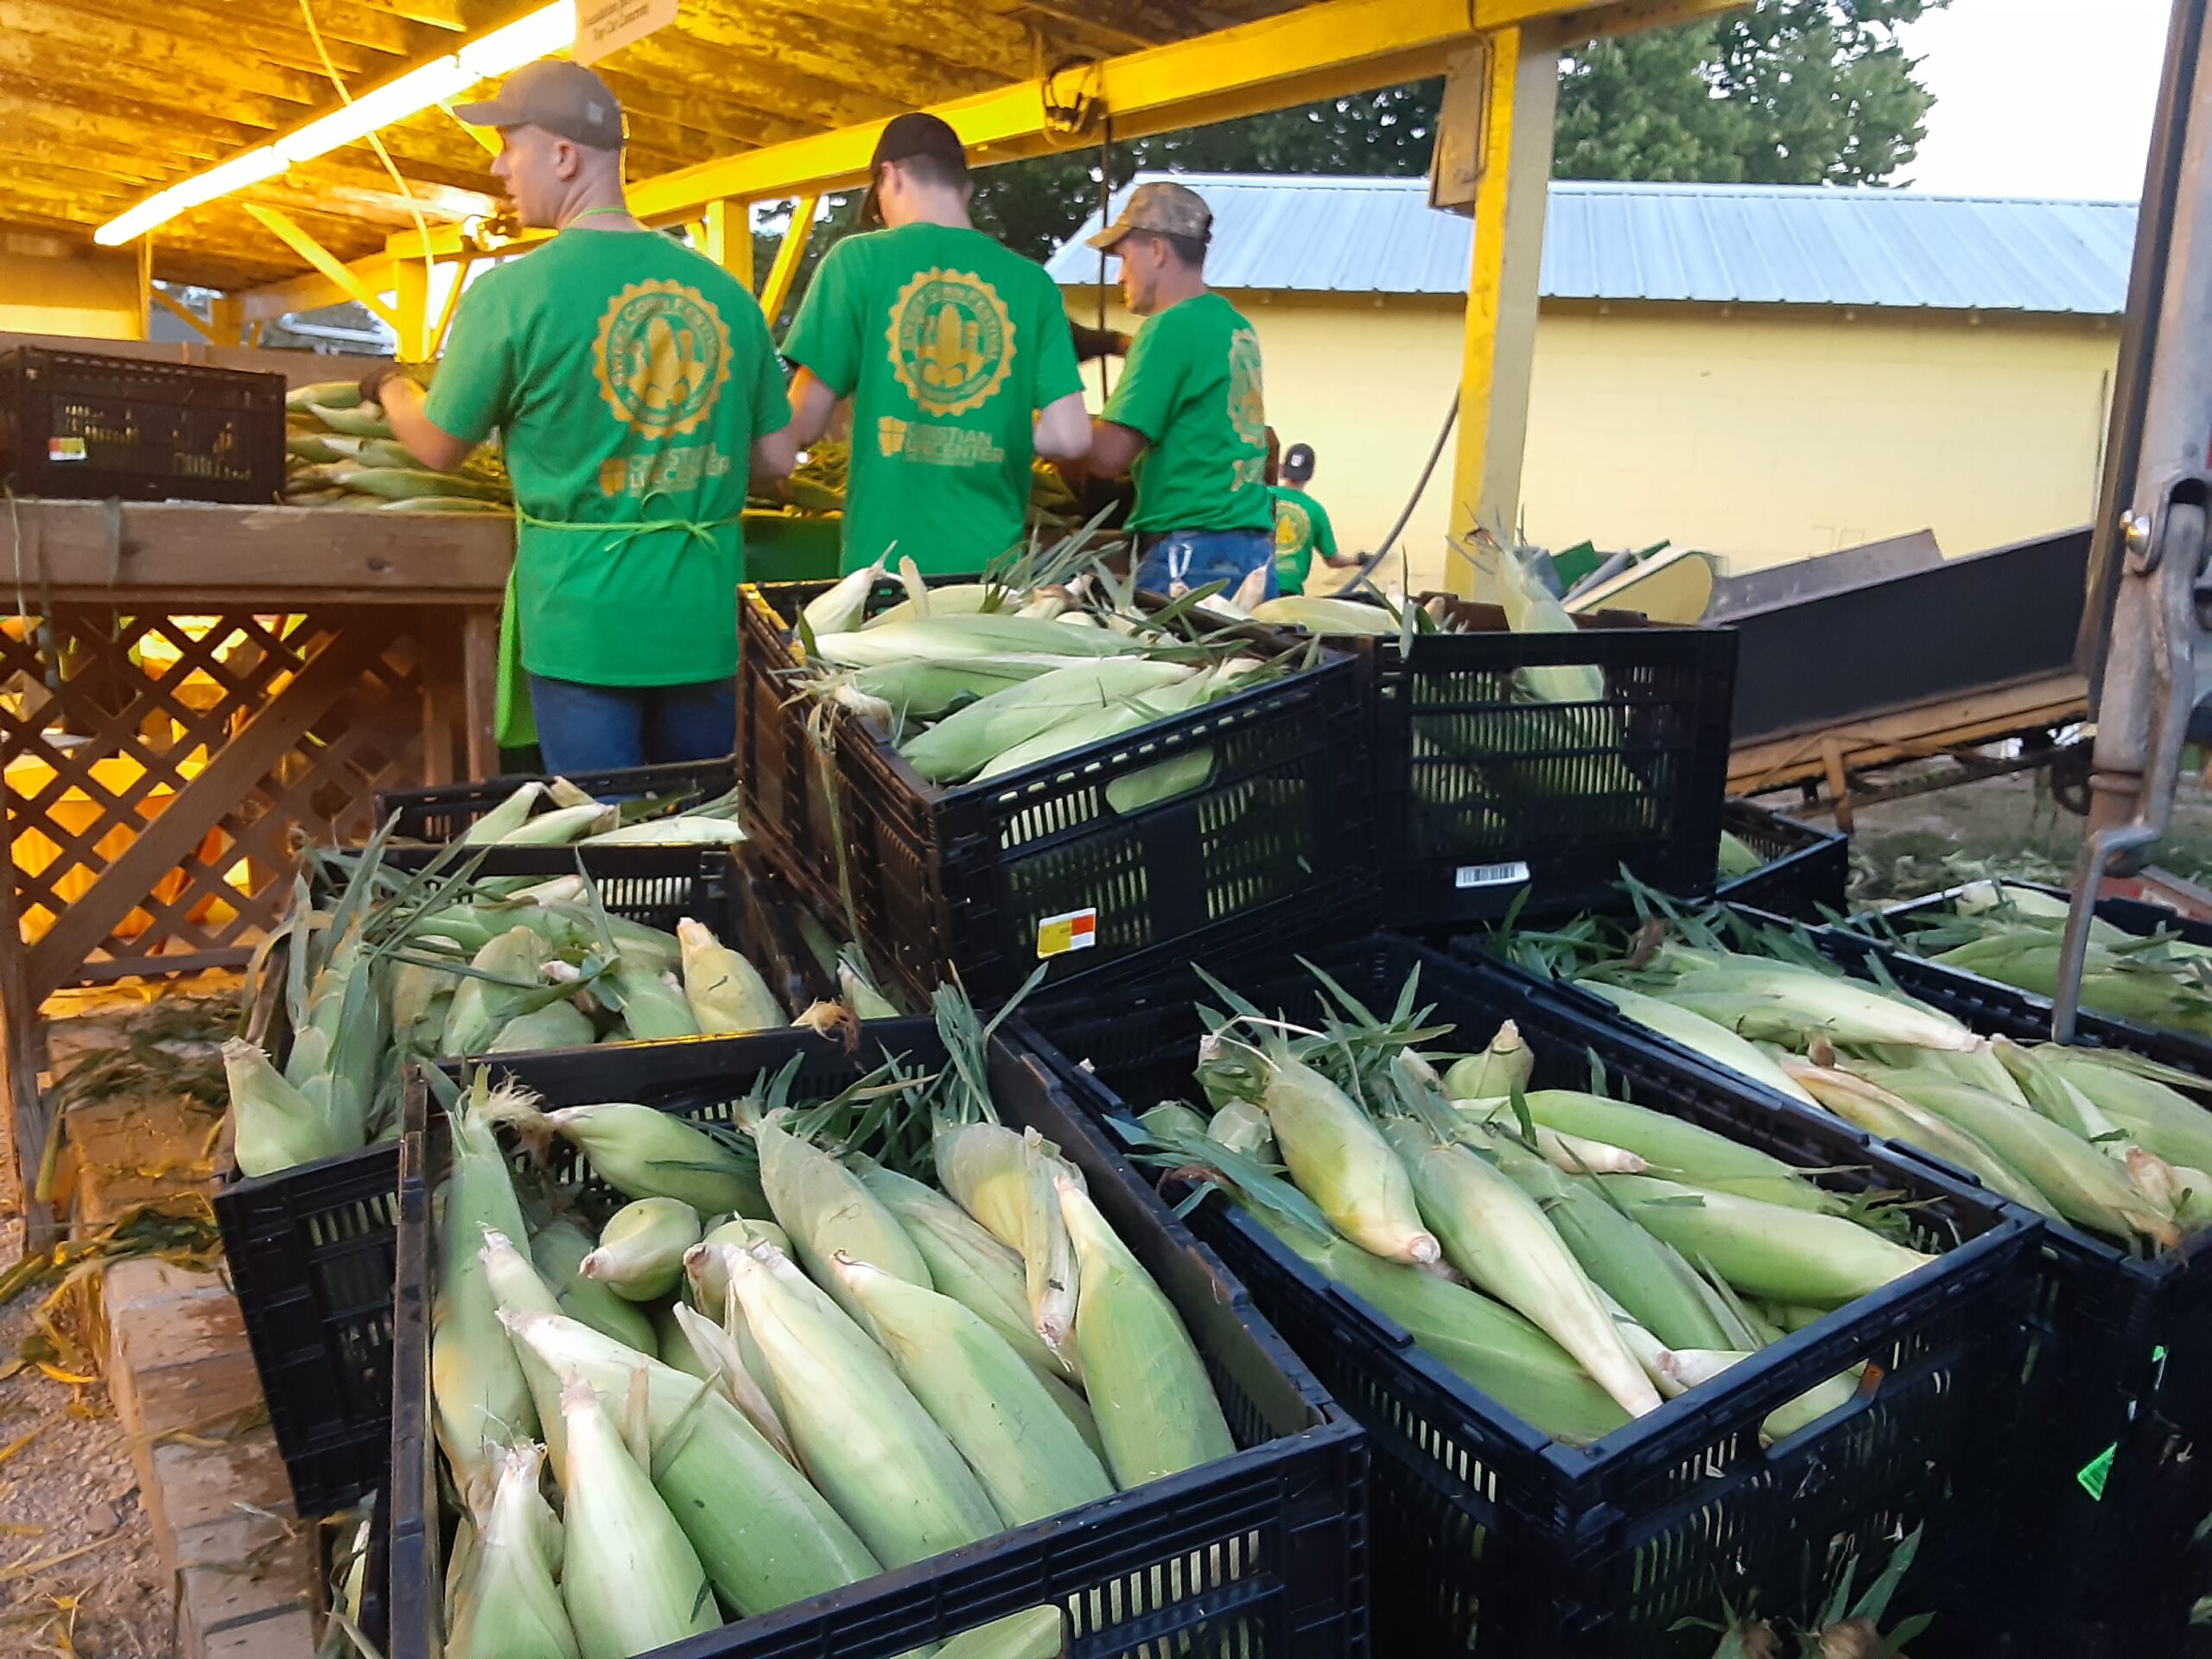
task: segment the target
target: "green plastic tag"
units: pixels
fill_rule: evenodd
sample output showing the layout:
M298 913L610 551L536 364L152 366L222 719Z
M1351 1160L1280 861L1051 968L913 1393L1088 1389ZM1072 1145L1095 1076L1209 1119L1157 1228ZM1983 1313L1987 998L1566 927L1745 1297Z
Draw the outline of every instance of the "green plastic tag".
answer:
M2094 1501L2101 1501L2116 1454L2117 1446L2115 1441L2077 1472L2076 1480Z

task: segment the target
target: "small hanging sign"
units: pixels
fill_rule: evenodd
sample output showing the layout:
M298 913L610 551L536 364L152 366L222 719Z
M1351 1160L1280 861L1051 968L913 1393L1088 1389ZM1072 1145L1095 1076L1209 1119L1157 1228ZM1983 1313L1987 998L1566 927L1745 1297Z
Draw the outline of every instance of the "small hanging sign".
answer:
M680 0L576 0L577 29L572 56L577 63L590 65L677 21Z

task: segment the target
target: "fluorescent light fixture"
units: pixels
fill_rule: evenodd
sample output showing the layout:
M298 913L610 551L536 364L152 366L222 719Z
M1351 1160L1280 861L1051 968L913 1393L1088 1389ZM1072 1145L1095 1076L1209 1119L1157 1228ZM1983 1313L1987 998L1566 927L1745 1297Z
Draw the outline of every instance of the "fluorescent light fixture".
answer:
M461 47L456 54L461 66L479 79L498 79L526 64L571 47L577 29L575 0L558 1Z
M288 163L273 146L262 146L233 157L202 173L188 177L128 210L95 232L95 241L101 245L121 245L184 211L283 173Z
M472 86L475 79L450 55L427 63L366 92L353 101L276 140L275 147L289 163L300 163L360 140L387 125L414 114Z
M494 79L572 45L576 29L575 0L558 0L459 48L457 52L425 62L268 144L244 153L156 193L97 229L93 239L102 246L121 245L195 207L276 175L286 168L355 143L387 126L455 98L483 79Z

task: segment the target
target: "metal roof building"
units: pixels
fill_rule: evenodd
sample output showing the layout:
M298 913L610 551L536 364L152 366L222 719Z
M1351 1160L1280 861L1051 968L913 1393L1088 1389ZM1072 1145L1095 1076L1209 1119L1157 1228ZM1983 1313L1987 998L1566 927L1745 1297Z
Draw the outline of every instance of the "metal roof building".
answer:
M1545 300L1719 303L2110 316L2123 310L2135 228L2135 203L1943 196L1873 188L1558 181L1551 184L1540 287ZM1144 173L1137 179L1172 176L1202 193L1216 213L1208 279L1217 289L1283 292L1461 296L1467 290L1472 221L1428 208L1425 180ZM1096 282L1099 258L1081 242L1098 227L1095 214L1046 264L1058 282L1072 287Z

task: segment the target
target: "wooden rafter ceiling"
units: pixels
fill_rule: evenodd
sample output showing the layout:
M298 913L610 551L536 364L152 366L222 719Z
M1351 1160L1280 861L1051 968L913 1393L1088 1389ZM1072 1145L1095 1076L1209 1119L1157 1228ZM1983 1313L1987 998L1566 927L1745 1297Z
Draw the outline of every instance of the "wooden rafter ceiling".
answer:
M1291 10L1293 0L684 0L678 23L599 64L631 118L630 174L636 178L1028 79L1071 60L1107 56ZM148 194L338 104L296 0L0 0L0 228L37 231L88 244L92 229ZM342 258L372 254L419 209L434 226L485 211L493 191L483 149L444 112L432 110L382 134L413 204L365 143L329 154L233 198L194 210L154 233L156 276L232 290L296 275L301 262L242 211L241 200L282 207ZM308 0L333 66L355 92L535 7L525 0Z

